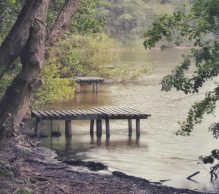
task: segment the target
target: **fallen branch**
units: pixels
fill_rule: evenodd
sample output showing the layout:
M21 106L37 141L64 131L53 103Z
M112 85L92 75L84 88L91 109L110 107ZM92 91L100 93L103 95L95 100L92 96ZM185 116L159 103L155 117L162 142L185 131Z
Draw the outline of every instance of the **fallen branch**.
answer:
M189 176L186 178L189 180L193 177L200 173L200 171L198 171Z

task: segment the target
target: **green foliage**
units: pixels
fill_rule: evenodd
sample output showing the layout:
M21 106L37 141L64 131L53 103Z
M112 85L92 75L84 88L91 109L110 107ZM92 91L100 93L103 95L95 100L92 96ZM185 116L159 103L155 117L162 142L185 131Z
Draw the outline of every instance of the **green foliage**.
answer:
M97 10L97 6L98 7L104 4L104 0L88 0L90 1L85 0L81 0L79 9L77 11L74 16L71 20L71 25L70 23L69 31L72 33L83 33L81 34L88 33L94 33L101 32L104 24L104 19L101 17L96 17ZM48 15L48 25L51 26L54 20L57 16L60 10L65 2L65 0L54 0L50 2L50 7Z
M123 41L127 39L132 39L136 37L137 36L139 37L142 32L142 26L147 22L145 13L150 11L146 6L144 2L145 1L139 0L134 1L130 0L121 0L117 1L113 0L108 0L109 4L108 6L102 7L100 9L98 16L103 17L106 19L106 33L115 38Z
M23 1L21 0L17 1L13 0L0 0L0 27L1 25L0 32L0 44L4 38L7 34L9 30L15 21L20 10L23 4Z
M114 41L107 36L101 33L95 33L97 34L83 35L77 35L75 34L66 36L64 39L54 46L50 53L55 59L59 65L58 69L62 77L68 78L72 78L75 76L95 75L99 75L103 76L106 75L106 67L113 62L115 56L110 51L114 46Z
M2 97L5 92L7 88L11 83L12 81L16 76L19 71L20 71L21 67L20 63L21 62L17 61L11 66L11 68L10 72L5 73L5 74L1 80L0 85L0 98Z
M42 107L52 102L68 99L73 97L74 95L74 86L69 79L63 78L61 78L57 65L57 61L55 59L51 58L46 63L42 72L42 75L44 83L40 90L38 92L35 98L33 106L36 107Z
M131 40L140 39L142 38L142 34L145 28L149 28L154 20L161 14L170 13L174 12L174 10L187 10L190 4L188 0L175 0L169 1L164 4L160 3L159 1L151 0L107 0L108 4L104 6L99 6L97 16L105 19L105 32L110 36L118 40L128 44Z
M167 75L162 81L162 90L168 91L174 88L182 91L186 94L191 93L198 93L200 89L205 83L206 81L211 80L219 75L219 67L218 63L219 59L219 43L218 39L219 21L219 0L196 0L193 5L190 12L186 14L181 12L174 13L171 15L165 15L154 22L153 28L146 32L144 44L145 48L151 48L158 42L163 40L170 41L175 41L176 46L182 44L184 39L190 41L190 44L194 47L191 51L191 55L185 57L183 63L174 70L171 75ZM194 126L202 121L204 115L213 113L216 107L216 103L219 99L219 88L217 83L214 90L207 93L204 100L193 105L188 114L188 116L185 122L181 123L181 130L177 132L177 134L184 135L189 135L191 132ZM218 128L219 125L216 123L211 126L210 130L216 137L219 133ZM196 67L191 76L186 72L191 69L191 65Z
M105 5L104 0L88 0L90 1L85 0L81 0L81 3L79 8L77 12L73 18L72 17L72 21L70 31L74 33L97 33L102 32L105 22L103 17L97 17L98 7Z

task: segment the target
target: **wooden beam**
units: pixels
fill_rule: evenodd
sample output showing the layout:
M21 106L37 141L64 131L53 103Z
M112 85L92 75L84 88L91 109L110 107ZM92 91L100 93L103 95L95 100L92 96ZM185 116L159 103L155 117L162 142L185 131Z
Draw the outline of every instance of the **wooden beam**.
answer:
M109 123L109 119L105 119L106 129L106 136L109 137L110 135L110 130Z
M72 120L65 120L65 136L67 137L71 137L72 135L71 121Z
M94 92L98 93L98 83L96 83L96 91Z
M90 135L93 136L94 132L94 120L91 120L90 123Z
M132 120L130 119L128 119L128 125L129 133L129 137L133 136L132 135Z
M136 135L137 137L140 136L140 119L136 119Z
M95 85L96 84L92 83L93 89L93 94L95 91Z
M97 119L96 122L96 130L97 136L101 136L102 134L102 120L101 119Z

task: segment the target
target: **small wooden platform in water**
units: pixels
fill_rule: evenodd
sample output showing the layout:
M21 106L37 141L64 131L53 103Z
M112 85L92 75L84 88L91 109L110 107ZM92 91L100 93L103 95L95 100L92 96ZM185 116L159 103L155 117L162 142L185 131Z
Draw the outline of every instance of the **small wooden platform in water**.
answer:
M90 120L90 134L93 135L94 131L94 122L96 119L96 132L98 136L102 136L102 120L105 120L106 130L106 136L109 137L110 135L110 130L109 121L112 120L118 120L123 119L121 120L128 119L129 136L133 135L132 134L132 119L136 120L136 135L140 137L140 120L142 119L146 119L152 115L144 113L143 113L139 111L132 108L111 108L103 107L101 108L95 108L88 110L65 110L57 111L53 110L41 111L32 111L32 112L31 116L36 118L36 126L35 130L38 137L39 137L40 133L40 121L43 120L65 120L65 134L66 136L70 136L72 135L72 131L71 122L74 120Z
M77 84L76 91L78 93L80 92L80 88L82 84L92 84L93 86L93 92L97 92L98 90L98 84L102 83L104 82L104 78L98 77L75 77L74 80Z
M89 84L94 83L100 83L104 82L104 78L98 77L75 77L74 79L76 83L91 83Z

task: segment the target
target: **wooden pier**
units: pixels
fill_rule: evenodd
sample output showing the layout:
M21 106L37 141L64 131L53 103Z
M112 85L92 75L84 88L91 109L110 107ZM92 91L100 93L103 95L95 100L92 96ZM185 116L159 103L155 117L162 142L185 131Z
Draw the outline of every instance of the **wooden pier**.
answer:
M104 81L104 79L100 77L75 77L74 80L77 84L76 89L76 93L80 93L81 89L81 85L90 84L92 84L93 88L93 92L98 92L98 84L103 83Z
M136 136L140 136L140 120L142 119L146 119L152 115L144 113L143 113L139 111L132 108L111 108L103 107L101 108L95 108L88 110L64 110L58 111L54 110L40 111L32 111L32 117L36 118L36 124L35 131L38 137L40 137L40 122L43 120L64 120L65 122L65 134L67 137L72 136L72 121L75 120L90 120L90 135L92 135L93 137L94 131L94 126L96 120L96 132L97 136L101 136L102 134L102 121L105 121L106 131L106 136L109 137L110 135L110 120L128 120L128 128L129 136L132 136L132 120L136 120Z

